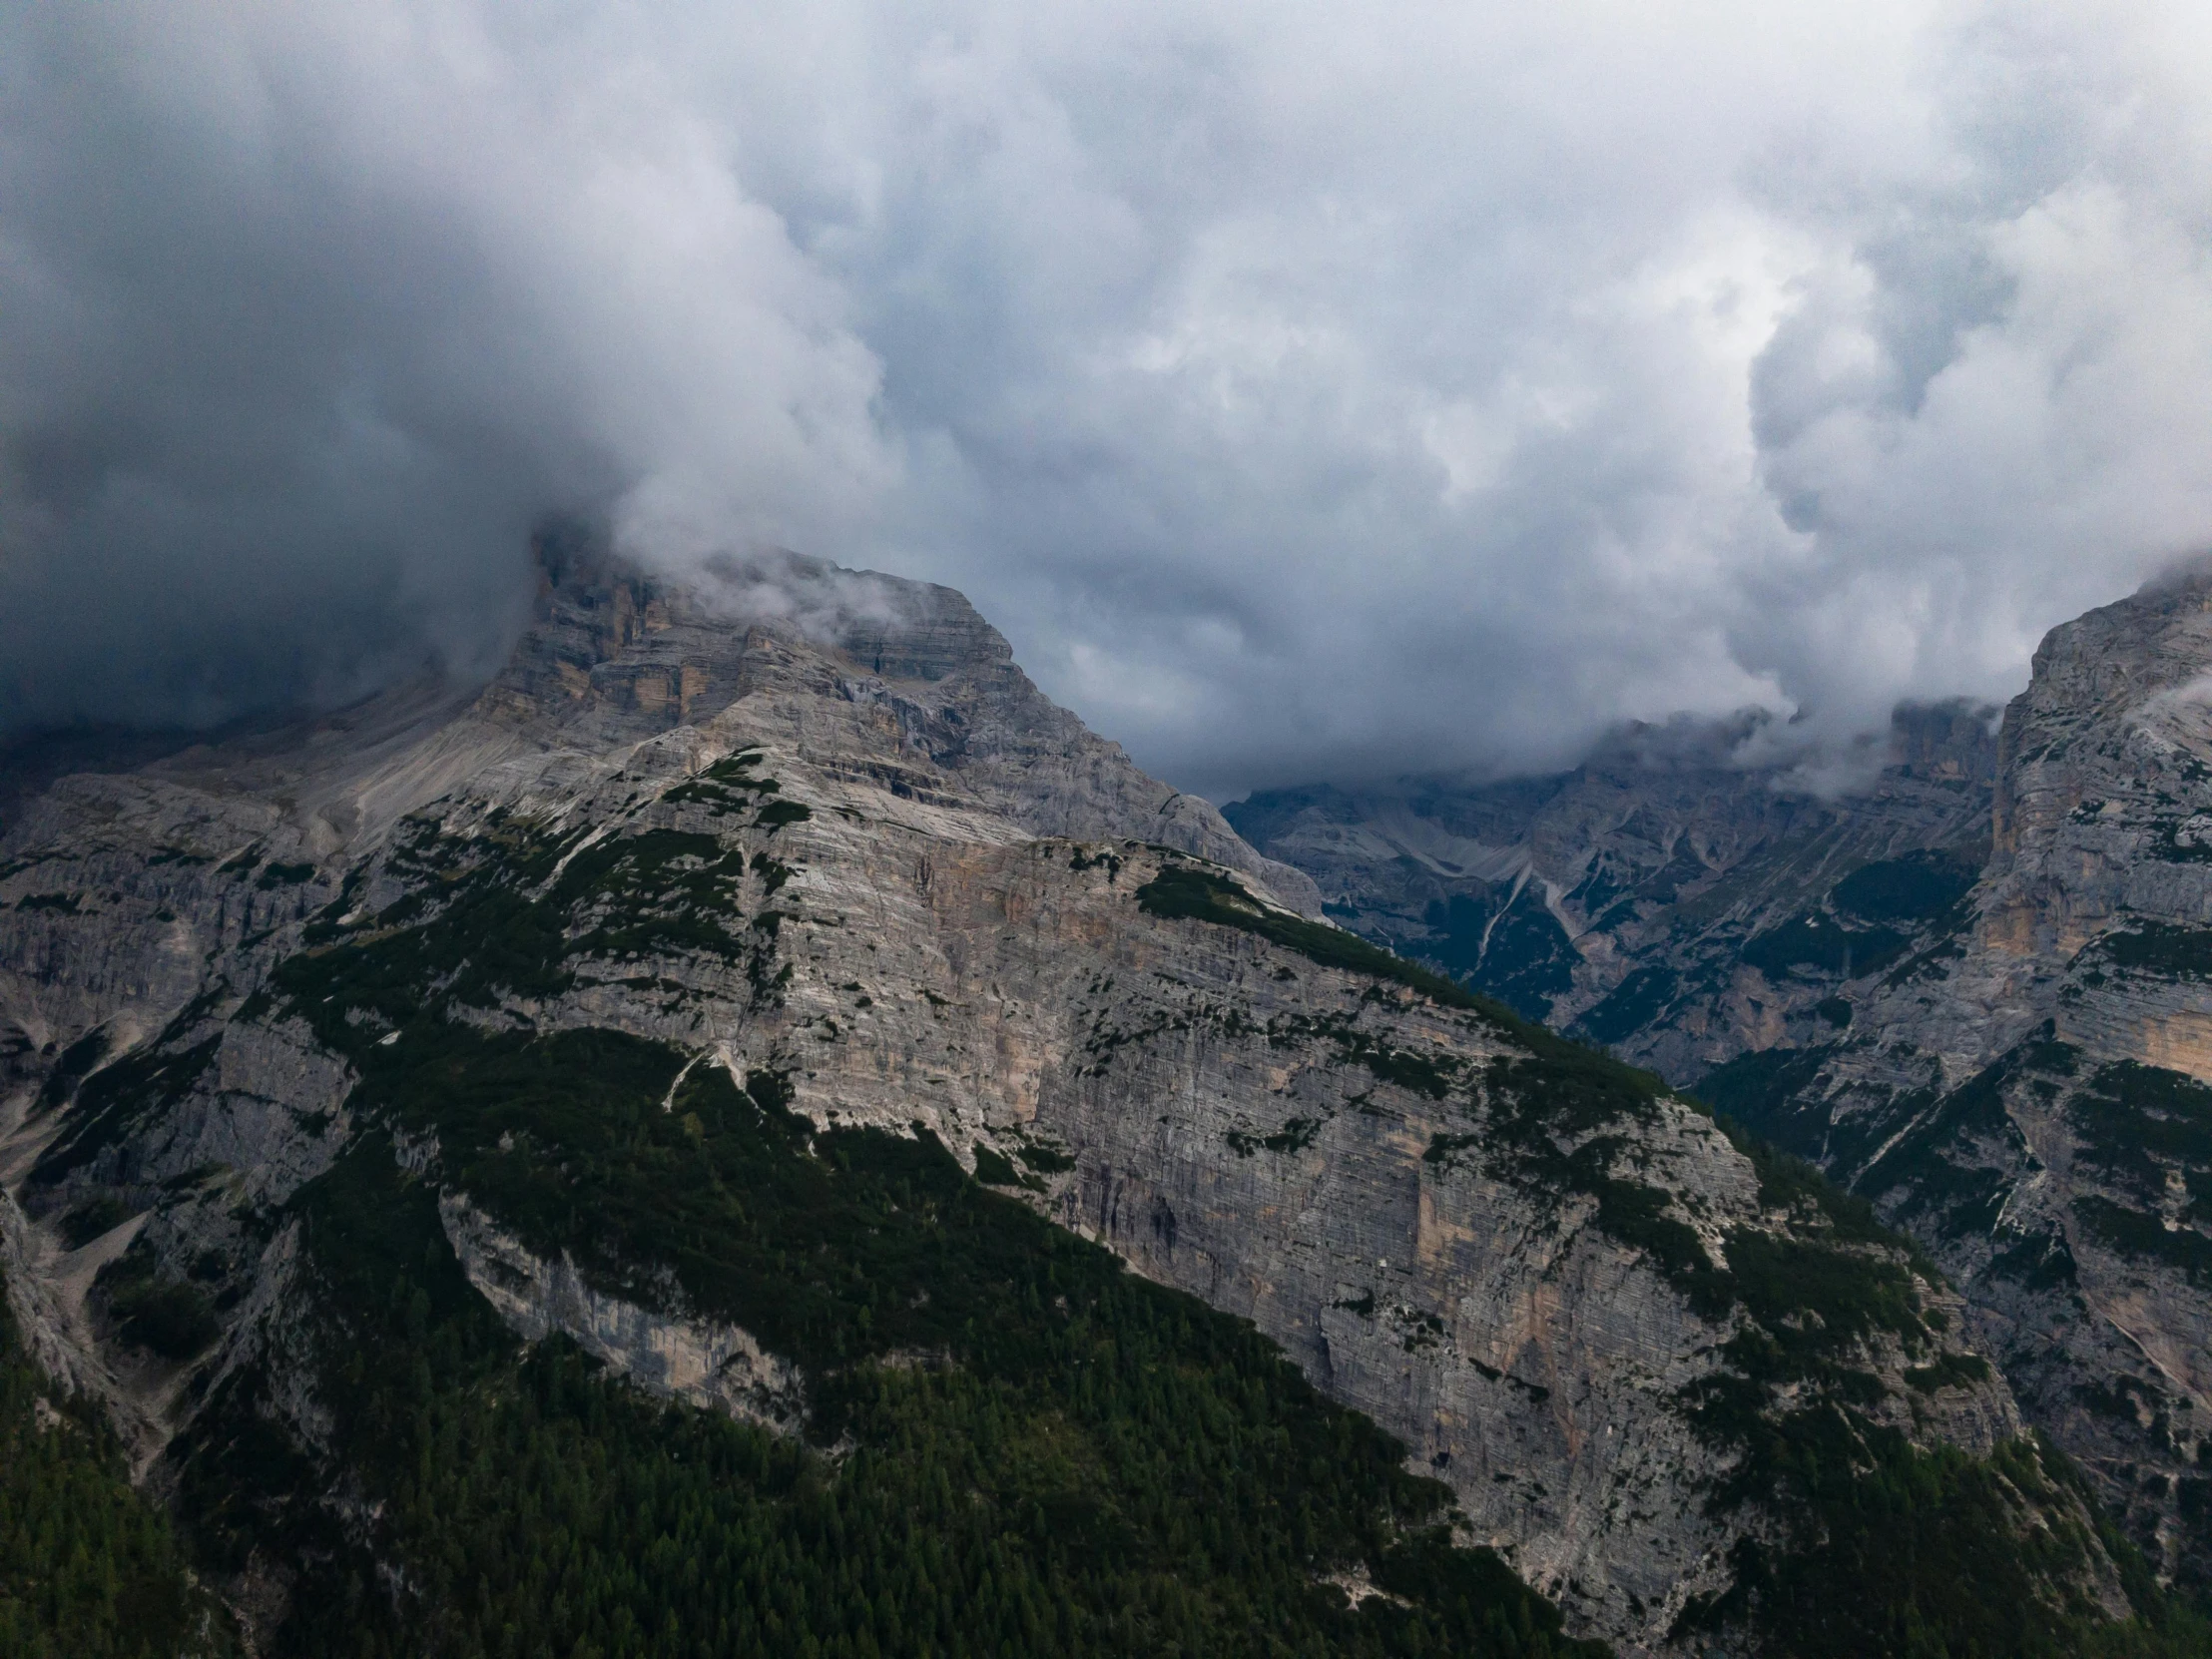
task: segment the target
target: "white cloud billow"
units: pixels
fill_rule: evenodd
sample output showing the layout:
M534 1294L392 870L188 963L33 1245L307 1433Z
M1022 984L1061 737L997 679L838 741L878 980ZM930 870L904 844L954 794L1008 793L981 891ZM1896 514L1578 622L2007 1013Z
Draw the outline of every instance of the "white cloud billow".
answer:
M476 662L514 625L521 531L548 507L605 509L633 547L671 561L768 543L962 585L1049 688L1174 781L1198 788L1558 762L1613 720L1766 703L1838 738L1880 720L1897 696L2014 690L2038 632L2212 538L2212 27L2185 5L1808 8L844 5L516 5L372 0L347 8L176 4L20 11L1 27L0 435L16 479L0 509L0 719L217 714L261 698L340 695L433 651Z

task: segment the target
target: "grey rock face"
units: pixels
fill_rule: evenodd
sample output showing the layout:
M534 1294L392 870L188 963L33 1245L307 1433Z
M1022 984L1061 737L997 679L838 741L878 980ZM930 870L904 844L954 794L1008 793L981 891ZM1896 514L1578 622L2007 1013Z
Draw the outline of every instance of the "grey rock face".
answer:
M469 1281L517 1334L533 1342L559 1332L575 1340L584 1351L646 1389L783 1431L792 1429L804 1414L804 1385L796 1369L764 1351L752 1334L732 1325L661 1314L593 1288L567 1258L551 1262L535 1255L462 1198L446 1194L438 1205L447 1237Z
M1794 766L1753 764L1764 735L1759 721L1629 729L1569 774L1468 788L1417 779L1392 792L1356 796L1324 787L1257 795L1227 811L1253 844L1312 873L1335 918L1406 954L1424 959L1550 1024L1576 1031L1685 1082L1744 1051L1818 1040L1900 959L1929 944L1985 856L1996 748L1988 726L1996 711L1955 703L1898 710L1886 754L1858 757L1853 776L1814 779Z
M2026 1409L2096 1475L2101 1491L2166 1570L2196 1584L2212 1578L2212 855L2198 841L2212 817L2212 578L2199 575L2097 611L2052 632L2036 655L2030 687L2005 711L1991 860L1956 941L1885 982L1846 1041L1791 1056L1747 1102L1781 1138L1823 1150L1833 1167L1919 1233L1970 1297L1979 1339L2003 1361Z
M419 688L295 732L52 785L0 841L0 1005L20 1152L5 1215L34 1299L68 1218L118 1204L159 1272L210 1286L222 1332L207 1350L134 1393L157 1436L188 1423L215 1379L259 1367L294 1439L318 1444L313 1371L293 1335L296 1297L280 1207L356 1138L352 1068L271 984L276 966L429 913L471 863L550 845L542 891L578 859L636 873L648 846L671 847L656 888L584 885L563 918L567 972L533 989L430 987L486 1031L610 1030L669 1045L699 1064L787 1076L793 1109L819 1125L930 1131L971 1168L1030 1166L1029 1201L1151 1276L1253 1320L1334 1395L1373 1414L1457 1493L1467 1528L1563 1602L1577 1628L1656 1652L1689 1598L1728 1586L1734 1546L1778 1526L1760 1503L1713 1501L1741 1448L1695 1426L1692 1406L1754 1315L1710 1286L1735 1251L1794 1251L1875 1273L1938 1318L1838 1333L1836 1357L1870 1422L1978 1452L2018 1431L2012 1398L1961 1346L1958 1303L1880 1245L1851 1242L1819 1208L1775 1192L1707 1117L1650 1080L1589 1082L1542 1035L1286 946L1312 884L1245 846L1203 803L1180 803L1038 694L959 596L793 559L727 569L679 590L559 546L548 550L545 619L497 682L471 703ZM807 1381L737 1328L701 1320L649 1271L603 1275L525 1245L481 1195L457 1188L434 1140L397 1141L407 1171L443 1189L446 1236L479 1291L523 1334L565 1332L643 1383L742 1414L789 1421ZM1243 925L1147 908L1138 891L1170 877L1229 880ZM1945 833L1939 802L1900 789L1899 828L1851 844L1887 848ZM57 1365L108 1366L114 1334L56 1319ZM1773 825L1742 831L1785 871L1840 868L1841 852L1788 852ZM1653 926L1649 883L1621 887L1619 927ZM1593 786L1578 823L1621 808L1619 782ZM1686 853L1680 828L1649 840L1662 872ZM1628 868L1599 860L1583 871L1586 893ZM365 1012L359 1042L398 1040Z
M865 778L904 798L977 803L1034 834L1137 838L1174 846L1248 872L1294 910L1319 915L1319 894L1302 870L1257 856L1208 803L1166 788L1141 773L1120 749L1047 700L1018 668L1004 639L953 589L835 567L794 554L714 565L690 585L673 585L614 568L588 547L546 549L547 615L483 699L486 715L596 747L699 724L743 698L754 706L758 731L778 730L812 764Z
M1728 1583L1727 1553L1747 1521L1705 1514L1711 1483L1728 1460L1688 1429L1686 1392L1718 1369L1719 1329L1598 1223L1593 1199L1546 1191L1522 1173L1480 1075L1490 1062L1521 1052L1483 1021L1411 998L1377 1003L1360 980L1196 921L1132 927L1128 893L1161 868L1142 846L1043 842L933 852L925 880L909 887L923 924L882 913L897 872L880 869L867 883L866 946L853 951L847 891L808 887L841 925L806 928L790 1005L804 1031L798 1101L821 1121L899 1123L921 1098L929 1127L956 1147L979 1142L1012 1157L1040 1143L1075 1166L1051 1181L1050 1212L1156 1278L1255 1321L1331 1392L1396 1431L1459 1496L1471 1527L1590 1628L1638 1645L1657 1644L1689 1597ZM1734 1226L1766 1226L1754 1172L1704 1116L1661 1098L1644 1120L1589 1134L1715 1242ZM1939 1401L1957 1420L1914 1425L1901 1352L1866 1358L1888 1381L1898 1425L1979 1446L2018 1427L2002 1392L1966 1387ZM1438 1093L1380 1078L1361 1055L1417 1056L1451 1079ZM811 989L848 974L862 990L837 1002Z

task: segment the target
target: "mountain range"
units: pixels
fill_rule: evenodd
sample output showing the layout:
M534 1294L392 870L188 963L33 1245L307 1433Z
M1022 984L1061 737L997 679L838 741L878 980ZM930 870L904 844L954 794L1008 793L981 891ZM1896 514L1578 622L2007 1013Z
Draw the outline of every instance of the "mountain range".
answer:
M2185 581L2059 630L1993 739L1989 710L1912 709L1848 789L1740 763L1753 729L1636 731L1563 778L1462 790L1279 791L1223 813L1158 783L1034 688L997 632L951 590L784 555L654 575L572 532L540 540L538 620L489 687L408 684L331 716L213 740L44 747L13 762L0 836L0 1431L22 1476L0 1476L0 1628L24 1651L302 1654L1925 1653L2205 1652L2188 1599L2204 1579L2204 1089L2212 735L2212 585Z

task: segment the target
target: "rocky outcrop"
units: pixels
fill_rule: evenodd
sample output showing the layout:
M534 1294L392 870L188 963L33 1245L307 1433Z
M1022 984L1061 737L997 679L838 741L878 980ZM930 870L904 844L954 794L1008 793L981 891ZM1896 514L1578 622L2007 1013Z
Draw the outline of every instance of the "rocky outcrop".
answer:
M2053 631L2036 653L2030 687L2005 710L1990 861L1954 940L1888 977L1860 1011L1850 1039L1742 1063L1722 1083L1771 1134L1813 1152L1921 1235L1969 1297L1980 1341L2003 1361L2027 1410L2096 1475L2101 1490L2165 1570L2196 1584L2212 1576L2212 857L2198 831L2212 823L2212 576L2198 573L2152 589Z
M715 563L682 585L614 566L587 541L553 538L540 548L546 577L545 616L482 700L486 717L596 748L702 723L743 699L755 731L784 738L801 758L830 774L875 784L904 799L941 799L979 806L1037 835L1132 837L1167 844L1246 871L1292 908L1318 915L1319 895L1302 870L1256 855L1209 803L1162 786L1039 692L1014 662L1007 642L953 589L840 568L793 554Z
M735 1326L659 1313L593 1288L567 1257L549 1261L537 1256L461 1197L446 1195L438 1205L445 1232L469 1281L518 1335L535 1342L557 1333L573 1339L585 1352L645 1389L789 1432L804 1415L804 1382L795 1368L764 1351L754 1336Z

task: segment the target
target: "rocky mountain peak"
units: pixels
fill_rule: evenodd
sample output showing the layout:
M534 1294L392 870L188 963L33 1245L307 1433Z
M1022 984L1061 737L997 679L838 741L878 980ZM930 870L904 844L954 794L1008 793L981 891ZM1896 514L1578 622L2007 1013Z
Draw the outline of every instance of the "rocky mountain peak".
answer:
M711 721L742 702L752 723L778 731L811 761L884 780L917 799L977 802L1036 834L1133 837L1179 848L1245 871L1294 910L1319 915L1320 895L1303 871L1257 854L1207 802L1161 784L1042 693L1016 664L1009 643L956 590L779 551L709 559L680 573L648 572L577 532L552 532L536 543L541 582L538 618L478 705L484 719L551 743L604 750Z
M1997 707L1976 700L1960 698L1932 703L1902 702L1893 711L1890 733L1891 764L1900 775L1914 780L1985 788L1991 785L1998 771Z
M497 684L524 697L555 684L574 701L595 669L620 662L629 666L617 680L632 707L705 719L740 691L747 645L772 637L829 652L861 672L896 682L939 682L959 673L986 676L1012 667L1013 650L960 593L944 586L842 567L786 550L710 557L681 572L657 572L623 559L585 531L554 529L540 534L533 547L540 578L537 622Z
M2131 794L2146 764L2154 773L2176 764L2181 753L2204 748L2212 682L2212 568L2186 566L2131 596L2050 630L2036 651L2029 686L2007 707L2000 739L1999 779L1994 804L1995 851L2006 862L2020 853L2025 838L2048 838L2093 789L2090 773L2107 779L2118 794Z
M823 655L849 671L895 682L938 683L960 674L987 679L1013 669L1012 648L960 594L950 588L841 567L787 551L713 557L681 572L656 572L620 557L584 531L554 530L540 534L533 547L540 578L536 620L487 693L487 707L512 721L544 720L567 727L588 719L608 736L652 731L708 719L774 673L770 640Z
M2199 676L2212 656L2212 564L2181 565L2129 596L2050 629L2033 656L2029 687L2020 701L2024 710L2070 708L2077 713L2100 712Z

